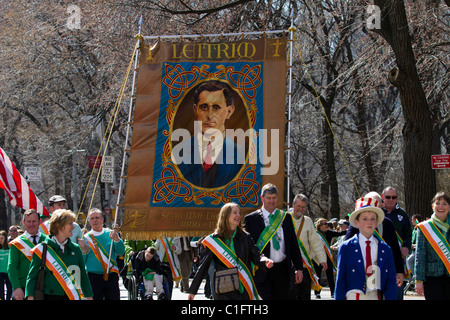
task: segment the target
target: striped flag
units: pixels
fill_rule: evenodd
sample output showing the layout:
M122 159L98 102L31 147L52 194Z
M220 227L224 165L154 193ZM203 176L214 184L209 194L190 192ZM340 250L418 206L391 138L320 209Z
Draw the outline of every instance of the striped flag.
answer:
M0 188L4 189L8 195L10 202L13 206L19 207L26 210L29 209L35 209L39 213L49 217L49 211L47 210L36 196L25 180L16 168L2 148L0 148Z

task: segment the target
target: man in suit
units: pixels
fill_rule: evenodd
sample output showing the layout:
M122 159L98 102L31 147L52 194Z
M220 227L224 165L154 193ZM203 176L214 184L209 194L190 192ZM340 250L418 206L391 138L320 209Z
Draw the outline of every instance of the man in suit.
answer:
M37 244L42 242L47 237L39 231L40 219L39 213L33 209L29 209L24 212L22 222L25 229L25 233L10 242L10 251L8 259L8 275L14 290L13 295L13 300L25 300L25 287L32 256L30 250Z
M196 120L194 124L194 136L190 139L173 149L173 156L178 167L184 178L195 185L200 187L213 188L225 185L231 181L239 172L245 160L245 150L225 135L225 122L231 117L235 110L233 93L228 84L219 81L211 80L201 84L194 93L194 104L193 108ZM174 150L180 150L178 153Z
M264 255L274 261L274 267L266 271L260 269L256 270L254 278L255 284L259 293L263 300L285 300L289 298L290 277L295 269L295 283L298 284L302 282L303 278L303 265L300 250L296 238L295 232L290 214L277 209L278 197L278 191L275 185L271 184L267 184L262 187L261 198L263 204L262 208L247 215L244 219L244 225L246 230L253 238L256 244Z

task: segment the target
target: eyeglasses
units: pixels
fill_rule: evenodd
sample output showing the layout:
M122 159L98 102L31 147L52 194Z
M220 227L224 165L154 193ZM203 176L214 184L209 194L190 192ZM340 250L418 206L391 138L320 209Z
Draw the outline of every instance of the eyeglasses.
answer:
M390 200L392 198L394 200L398 198L398 196L384 196L384 198Z

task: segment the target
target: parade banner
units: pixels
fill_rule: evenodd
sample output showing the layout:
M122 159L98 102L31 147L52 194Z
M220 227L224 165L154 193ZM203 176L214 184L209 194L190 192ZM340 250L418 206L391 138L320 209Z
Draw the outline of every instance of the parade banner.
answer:
M131 239L150 239L173 236L198 236L210 234L215 228L220 207L227 202L236 202L244 215L260 207L260 189L266 182L277 185L280 195L280 208L283 204L285 132L286 70L286 37L270 38L266 37L256 40L221 41L209 42L202 40L189 42L182 39L176 42L160 41L153 43L141 42L132 138L125 193L124 210L124 221L121 228L122 235Z

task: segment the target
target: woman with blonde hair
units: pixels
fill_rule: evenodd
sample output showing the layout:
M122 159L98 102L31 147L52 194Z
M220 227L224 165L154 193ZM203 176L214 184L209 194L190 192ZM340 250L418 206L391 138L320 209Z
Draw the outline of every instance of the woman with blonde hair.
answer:
M76 217L72 211L64 209L60 209L53 212L49 222L50 235L41 243L35 246L32 251L32 259L26 283L26 295L30 301L35 298L39 271L43 259L42 257L46 246L45 263L45 271L43 293L43 300L76 300L87 299L92 300L93 292L86 271L83 255L79 245L70 241Z
M243 230L242 223L242 218L239 206L235 203L227 203L220 210L216 228L214 233L206 237L202 242L206 250L199 267L190 287L188 299L193 300L202 280L205 276L213 261L215 270L213 284L213 296L215 300L255 300L260 299L253 281L252 272L252 263L259 268L271 268L273 265L273 261L264 256L255 245L252 236Z

